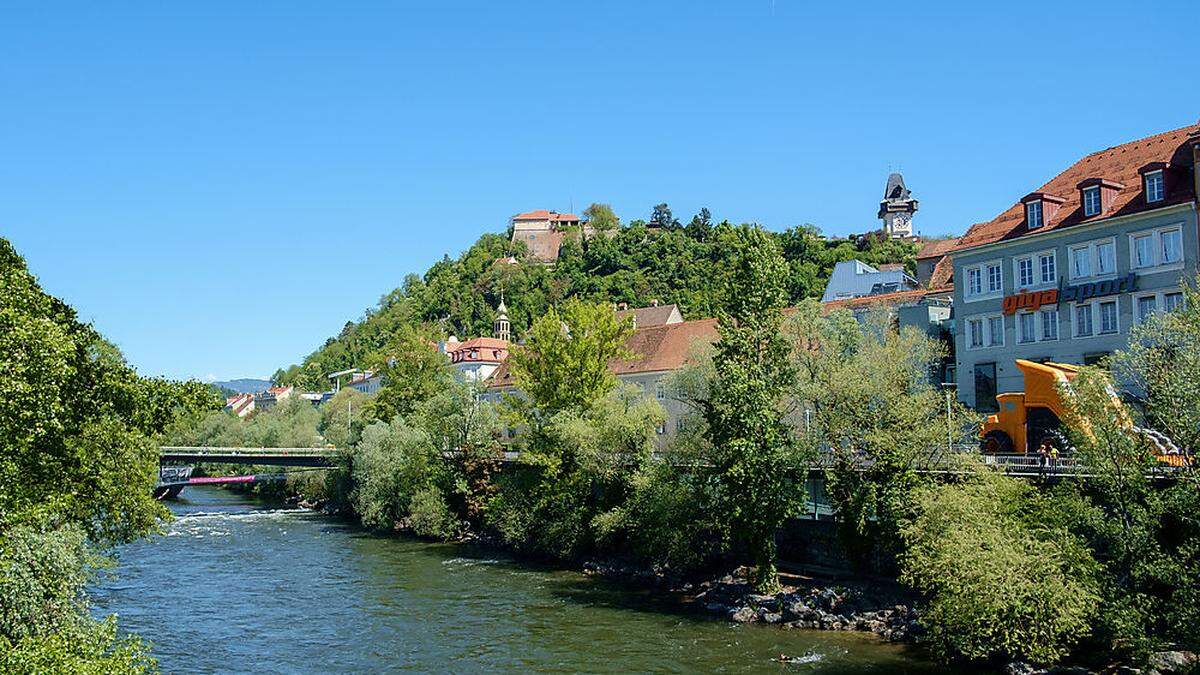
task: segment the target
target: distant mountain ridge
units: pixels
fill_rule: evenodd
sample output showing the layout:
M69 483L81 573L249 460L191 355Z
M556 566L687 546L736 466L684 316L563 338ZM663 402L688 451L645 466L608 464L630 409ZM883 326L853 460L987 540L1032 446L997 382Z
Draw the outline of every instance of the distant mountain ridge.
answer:
M270 380L250 378L242 378L226 381L217 381L210 383L215 387L232 390L237 393L258 393L266 390L272 386Z

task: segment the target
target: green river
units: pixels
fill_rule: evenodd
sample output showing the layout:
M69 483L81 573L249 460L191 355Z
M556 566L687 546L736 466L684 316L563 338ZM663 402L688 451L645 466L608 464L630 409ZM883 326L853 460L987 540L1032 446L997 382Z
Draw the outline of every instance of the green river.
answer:
M739 625L684 611L666 598L572 572L519 561L491 550L370 535L319 513L264 504L217 488L189 487L171 507L176 517L164 534L126 546L119 553L119 566L92 589L97 614L118 613L120 626L150 641L165 673L465 672L711 672L924 673L945 672L901 648L863 635L787 630L772 626ZM773 660L781 654L802 655L808 651L811 663L784 665Z

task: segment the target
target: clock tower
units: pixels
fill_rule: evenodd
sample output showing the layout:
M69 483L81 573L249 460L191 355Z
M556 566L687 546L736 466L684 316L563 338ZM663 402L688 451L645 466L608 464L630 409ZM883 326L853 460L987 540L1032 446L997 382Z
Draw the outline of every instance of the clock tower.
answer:
M886 235L892 238L905 238L913 236L912 216L918 209L918 201L911 197L911 193L906 187L901 173L891 173L888 178L883 201L881 200L877 217L883 221L883 230Z

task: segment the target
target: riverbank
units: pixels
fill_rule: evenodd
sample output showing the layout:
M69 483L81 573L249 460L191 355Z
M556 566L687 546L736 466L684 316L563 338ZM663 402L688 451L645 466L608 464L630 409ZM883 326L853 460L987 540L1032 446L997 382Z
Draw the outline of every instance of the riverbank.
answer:
M250 668L263 672L373 672L399 670L473 672L780 672L779 654L812 659L803 672L841 674L872 672L930 674L947 672L904 645L888 643L865 634L777 629L722 621L683 605L676 594L514 556L479 543L440 543L403 536L378 536L317 511L281 507L227 490L191 487L170 507L176 516L164 534L121 548L118 568L93 591L98 614L119 613L121 629L136 632L150 640L165 672L225 672Z
M859 632L868 633L891 642L916 644L923 630L918 621L912 594L898 584L881 580L867 581L785 572L780 575L783 589L769 596L755 593L749 581L750 568L739 567L726 574L699 580L688 580L656 570L619 560L585 560L571 565L572 569L632 587L655 589L675 598L681 609L723 618L737 624L776 624L785 629ZM513 555L514 551L503 542L479 533L466 531L455 541ZM317 510L331 516L353 519L352 515L328 508L325 504L294 497L288 501L302 508ZM396 527L395 534L420 538L408 528Z

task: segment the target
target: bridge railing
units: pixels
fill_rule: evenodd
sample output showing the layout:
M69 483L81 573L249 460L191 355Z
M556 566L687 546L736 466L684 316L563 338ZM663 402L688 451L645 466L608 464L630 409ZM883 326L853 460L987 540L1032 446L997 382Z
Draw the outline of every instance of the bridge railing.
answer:
M287 456L310 457L325 457L337 452L336 448L278 448L260 447L256 448L238 447L216 447L200 446L196 447L182 446L161 446L159 454L206 456Z

